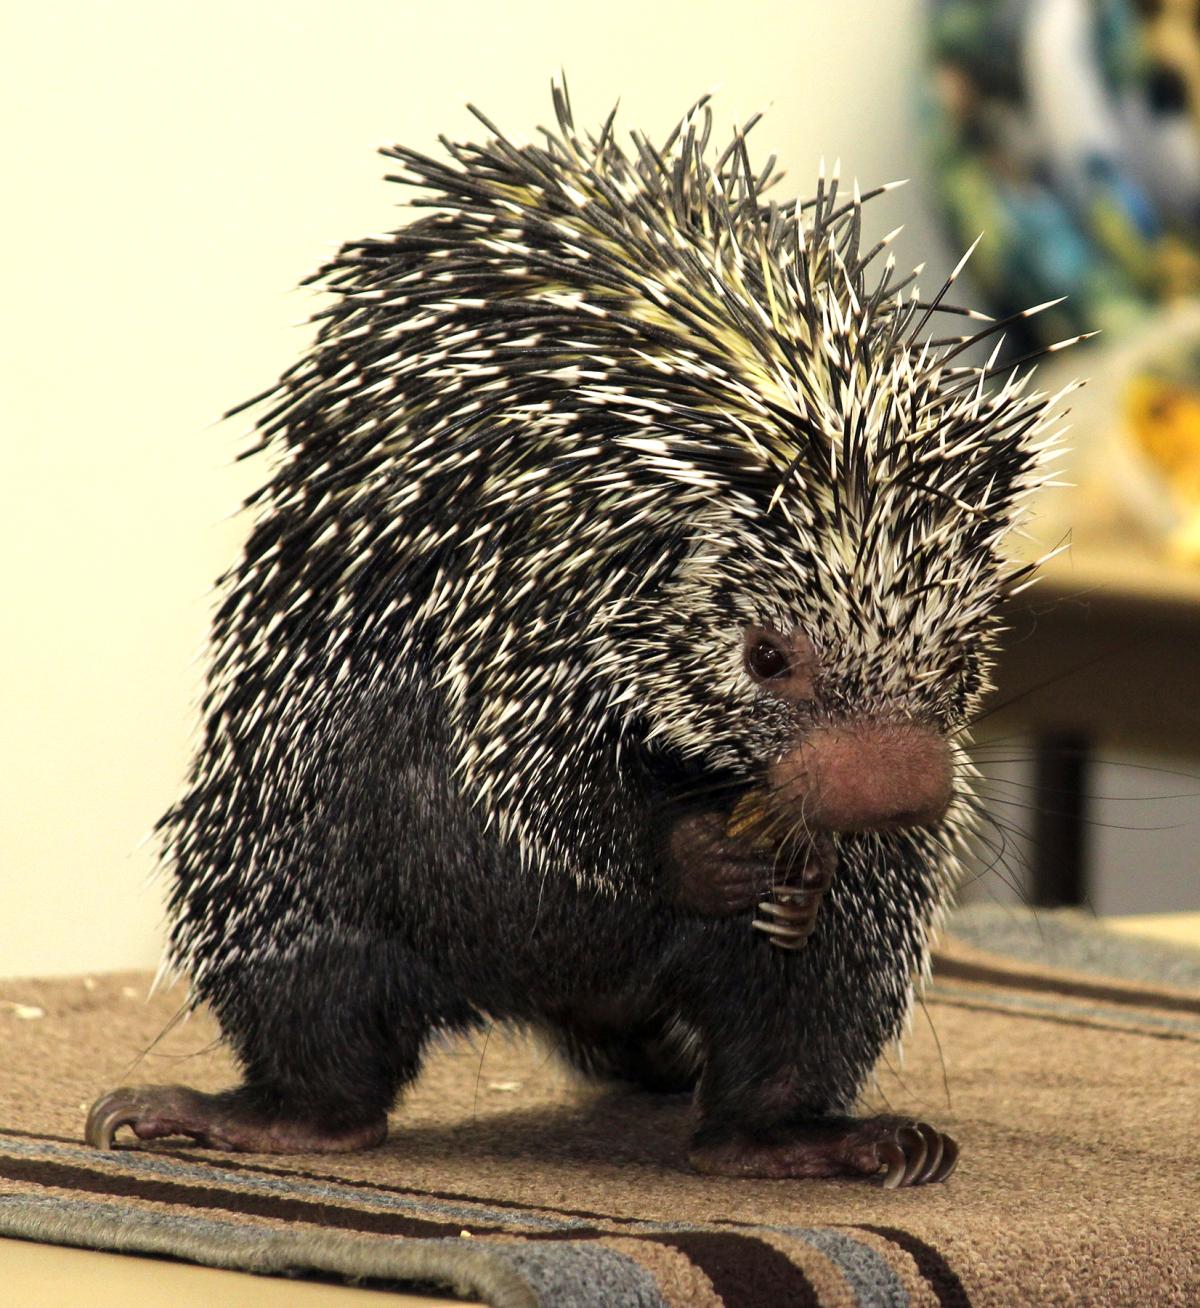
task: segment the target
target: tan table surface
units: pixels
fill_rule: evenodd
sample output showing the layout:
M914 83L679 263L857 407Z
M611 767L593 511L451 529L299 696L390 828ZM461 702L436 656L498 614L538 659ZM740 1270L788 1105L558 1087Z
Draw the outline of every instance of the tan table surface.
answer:
M13 1308L131 1308L170 1301L172 1308L270 1308L274 1305L301 1308L334 1308L372 1302L428 1308L458 1301L251 1275L132 1255L103 1253L0 1238L0 1280L3 1302ZM1143 915L1108 919L1110 925L1123 933L1200 946L1200 912L1177 914Z
M1124 934L1141 936L1177 944L1187 945L1200 948L1200 911L1194 912L1136 915L1106 918L1106 924Z
M1040 571L1041 581L1032 589L1064 594L1098 593L1113 599L1200 607L1200 565L1178 559L1133 518L1109 485L1090 479L1078 486L1042 494L1037 503L1029 537L1015 539L1015 553L1030 560L1067 541L1070 547L1047 562Z
M402 1294L241 1273L133 1255L107 1253L0 1238L0 1297L9 1308L138 1308L169 1303L174 1308L349 1308L353 1305L390 1304L395 1308L440 1308L463 1301Z

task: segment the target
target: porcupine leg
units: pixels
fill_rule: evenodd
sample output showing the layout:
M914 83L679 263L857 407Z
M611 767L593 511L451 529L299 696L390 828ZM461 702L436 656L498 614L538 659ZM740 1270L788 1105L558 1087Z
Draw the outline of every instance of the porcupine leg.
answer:
M831 884L836 856L828 837L816 836L797 844L783 861L772 851L757 850L746 840L726 836L727 813L696 809L676 816L667 829L664 851L670 901L681 909L706 917L729 917L757 910L754 926L770 936L772 944L789 951L803 948L816 923L823 894ZM689 1028L675 1016L646 1014L608 1001L597 1001L559 1015L550 1034L568 1060L589 1076L630 1082L652 1092L677 1093L694 1089L699 1073L699 1060Z
M820 968L809 971L798 986L788 970L803 957L770 950L766 955L741 957L748 965L739 976L736 956L721 962L721 992L708 996L706 1012L696 1014L706 1053L697 1098L701 1118L689 1157L696 1170L713 1174L783 1178L872 1175L886 1168L883 1184L888 1188L945 1180L958 1160L957 1142L925 1123L895 1116L855 1118L846 1114L861 1081L888 1038L885 1024L871 1030L854 1022L856 995L845 986L822 986ZM861 1045L861 1056L851 1062L842 1057L849 1043Z
M646 1019L631 1015L623 1021L621 1014L597 1007L586 1012L578 1010L556 1024L551 1034L555 1043L570 1063L590 1077L629 1082L651 1092L668 1094L689 1092L694 1088L698 1074L697 1058L689 1050L679 1025L660 1018Z
M654 1093L679 1093L694 1089L699 1073L698 1060L685 1026L673 1016L646 1013L613 1001L598 1000L555 1015L549 1034L568 1061L590 1077L630 1082ZM749 841L727 837L728 812L693 808L672 812L663 826L658 853L666 870L665 897L677 908L706 917L727 917L755 909L775 886L788 879L788 870L778 865L774 853L754 849ZM792 926L787 938L788 948L804 939L812 924L807 922ZM798 865L798 875L804 875L804 862L813 860L809 849ZM784 929L763 919L773 933Z
M352 942L309 948L278 963L259 965L209 983L217 1016L245 1072L243 1084L216 1094L202 1093L177 1084L121 1087L95 1101L84 1134L92 1147L109 1148L119 1127L129 1126L140 1140L184 1135L213 1148L251 1152L340 1152L375 1146L386 1137L388 1111L398 1090L416 1076L425 1040L434 1025L467 1024L471 1014L445 1002L434 981L404 949L385 942Z

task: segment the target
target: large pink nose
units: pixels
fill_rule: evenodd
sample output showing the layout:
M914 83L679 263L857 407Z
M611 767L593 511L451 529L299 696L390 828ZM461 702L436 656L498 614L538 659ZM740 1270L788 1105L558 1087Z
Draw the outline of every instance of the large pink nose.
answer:
M908 720L863 721L850 721L814 729L805 740L770 768L769 777L776 801L804 818L810 828L836 831L888 830L932 825L944 816L953 794L951 753L945 739L933 728Z

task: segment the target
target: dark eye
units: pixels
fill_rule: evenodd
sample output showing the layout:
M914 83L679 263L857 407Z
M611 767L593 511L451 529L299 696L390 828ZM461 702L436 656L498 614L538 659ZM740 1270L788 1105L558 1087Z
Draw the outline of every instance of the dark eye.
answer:
M767 640L759 639L747 651L747 663L752 675L763 680L775 679L786 675L790 669L787 655L778 646Z

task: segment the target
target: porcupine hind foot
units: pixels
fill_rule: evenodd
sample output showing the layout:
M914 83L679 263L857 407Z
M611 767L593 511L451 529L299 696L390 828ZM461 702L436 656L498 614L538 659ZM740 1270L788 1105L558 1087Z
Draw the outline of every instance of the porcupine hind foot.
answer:
M222 974L206 996L243 1071L244 1084L212 1095L177 1085L123 1086L98 1099L89 1113L84 1136L92 1147L110 1149L119 1128L129 1127L140 1141L180 1135L216 1149L262 1153L343 1152L376 1146L387 1137L387 1113L399 1089L416 1078L426 1038L434 1027L453 1028L468 1025L473 1014L397 941L332 940L319 941L280 959Z
M943 1181L955 1170L959 1152L956 1140L925 1123L894 1116L862 1118L829 1117L777 1127L758 1134L730 1133L706 1140L703 1130L697 1136L688 1159L696 1170L707 1174L773 1178L813 1178L843 1175L874 1175L885 1169L883 1188L896 1188Z
M207 1147L240 1152L275 1153L345 1152L377 1146L387 1135L387 1113L380 1112L367 1121L344 1123L311 1115L273 1111L256 1101L260 1098L244 1087L213 1094L200 1092L181 1085L144 1085L118 1088L99 1098L90 1110L85 1130L86 1143L97 1149L112 1149L116 1131L128 1125L140 1141L166 1137L188 1137Z
M735 924L717 923L705 943L710 953L720 951L722 964L696 1008L683 1014L696 1029L704 1051L704 1067L697 1094L699 1122L688 1158L694 1168L705 1173L745 1177L792 1178L882 1175L885 1189L944 1181L957 1165L958 1145L951 1137L920 1121L897 1115L854 1117L845 1114L903 1015L903 1010L883 1011L868 969L843 971L839 986L824 984L828 958L817 952L825 938L819 935L802 971L790 957L768 950L737 950L719 933Z

